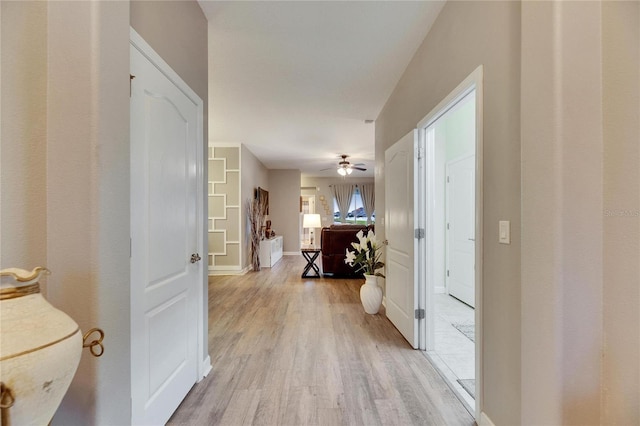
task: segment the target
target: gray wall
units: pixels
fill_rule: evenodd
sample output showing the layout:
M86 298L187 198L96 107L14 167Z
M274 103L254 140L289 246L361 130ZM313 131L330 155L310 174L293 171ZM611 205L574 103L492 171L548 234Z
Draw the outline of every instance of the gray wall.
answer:
M269 217L272 222L272 228L276 234L283 236L283 251L286 253L298 253L300 249L300 237L299 233L300 211L300 193L301 172L298 170L269 170L268 174L269 180Z
M242 232L241 237L243 258L241 262L242 269L251 266L250 237L250 223L246 207L246 201L254 199L254 190L258 187L269 190L269 173L267 169L253 154L246 146L242 145L241 158L242 163L241 168L241 213Z
M408 132L479 65L484 65L484 216L483 313L484 333L483 337L484 411L496 425L520 423L520 166L520 86L520 2L447 2L429 33L411 61L376 121L376 200L378 221L384 210L384 151ZM498 220L511 220L512 245L501 245L497 243ZM380 237L384 239L384 230L378 226Z

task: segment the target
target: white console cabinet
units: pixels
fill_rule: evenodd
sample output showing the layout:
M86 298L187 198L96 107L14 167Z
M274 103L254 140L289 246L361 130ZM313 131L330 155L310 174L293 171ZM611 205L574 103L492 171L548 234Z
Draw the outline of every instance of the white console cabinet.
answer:
M272 267L282 258L283 254L283 236L276 236L269 239L262 240L260 243L260 263L261 267Z

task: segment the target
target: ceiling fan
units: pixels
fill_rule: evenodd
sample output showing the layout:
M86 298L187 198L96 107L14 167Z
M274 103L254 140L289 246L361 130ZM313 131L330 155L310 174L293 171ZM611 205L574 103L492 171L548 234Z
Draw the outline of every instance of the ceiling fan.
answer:
M354 170L362 171L366 171L366 168L359 167L366 164L362 163L351 164L348 160L347 162L348 155L341 155L341 161L339 161L337 169L338 174L342 176L350 175Z

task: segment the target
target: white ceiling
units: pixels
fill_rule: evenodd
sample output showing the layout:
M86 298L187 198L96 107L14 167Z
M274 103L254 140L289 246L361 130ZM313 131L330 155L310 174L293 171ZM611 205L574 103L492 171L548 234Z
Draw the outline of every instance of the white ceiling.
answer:
M321 172L325 168L337 166L339 154L349 154L351 163L365 163L366 172L354 172L353 177L373 176L374 160L374 124L366 124L364 120L376 118L442 7L443 2L425 1L298 1L231 2L198 0L209 21L209 136L211 141L243 143L268 169L299 169L307 176L336 176L335 168Z

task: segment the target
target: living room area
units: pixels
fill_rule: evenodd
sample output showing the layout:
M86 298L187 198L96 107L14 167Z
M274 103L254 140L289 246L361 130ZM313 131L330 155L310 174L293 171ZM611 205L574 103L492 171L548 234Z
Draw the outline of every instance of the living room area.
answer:
M260 240L265 241L275 238L281 240L281 256L300 256L302 248L321 247L321 228L342 224L374 225L375 221L375 190L372 161L358 161L358 168L370 170L355 171L348 177L339 176L331 160L325 161L329 170L321 171L318 176L312 176L299 170L287 169L270 170L243 144L211 144L208 151L209 178L207 200L209 213L208 220L208 248L207 262L210 275L229 275L242 274L252 270L250 213L251 203L257 201L258 190L266 197L268 205L261 220ZM346 207L341 214L335 192L340 187L347 191ZM319 222L314 228L304 227L305 214L319 214ZM260 264L270 268L269 258ZM365 212L363 197L369 210ZM336 157L335 164L340 161Z

